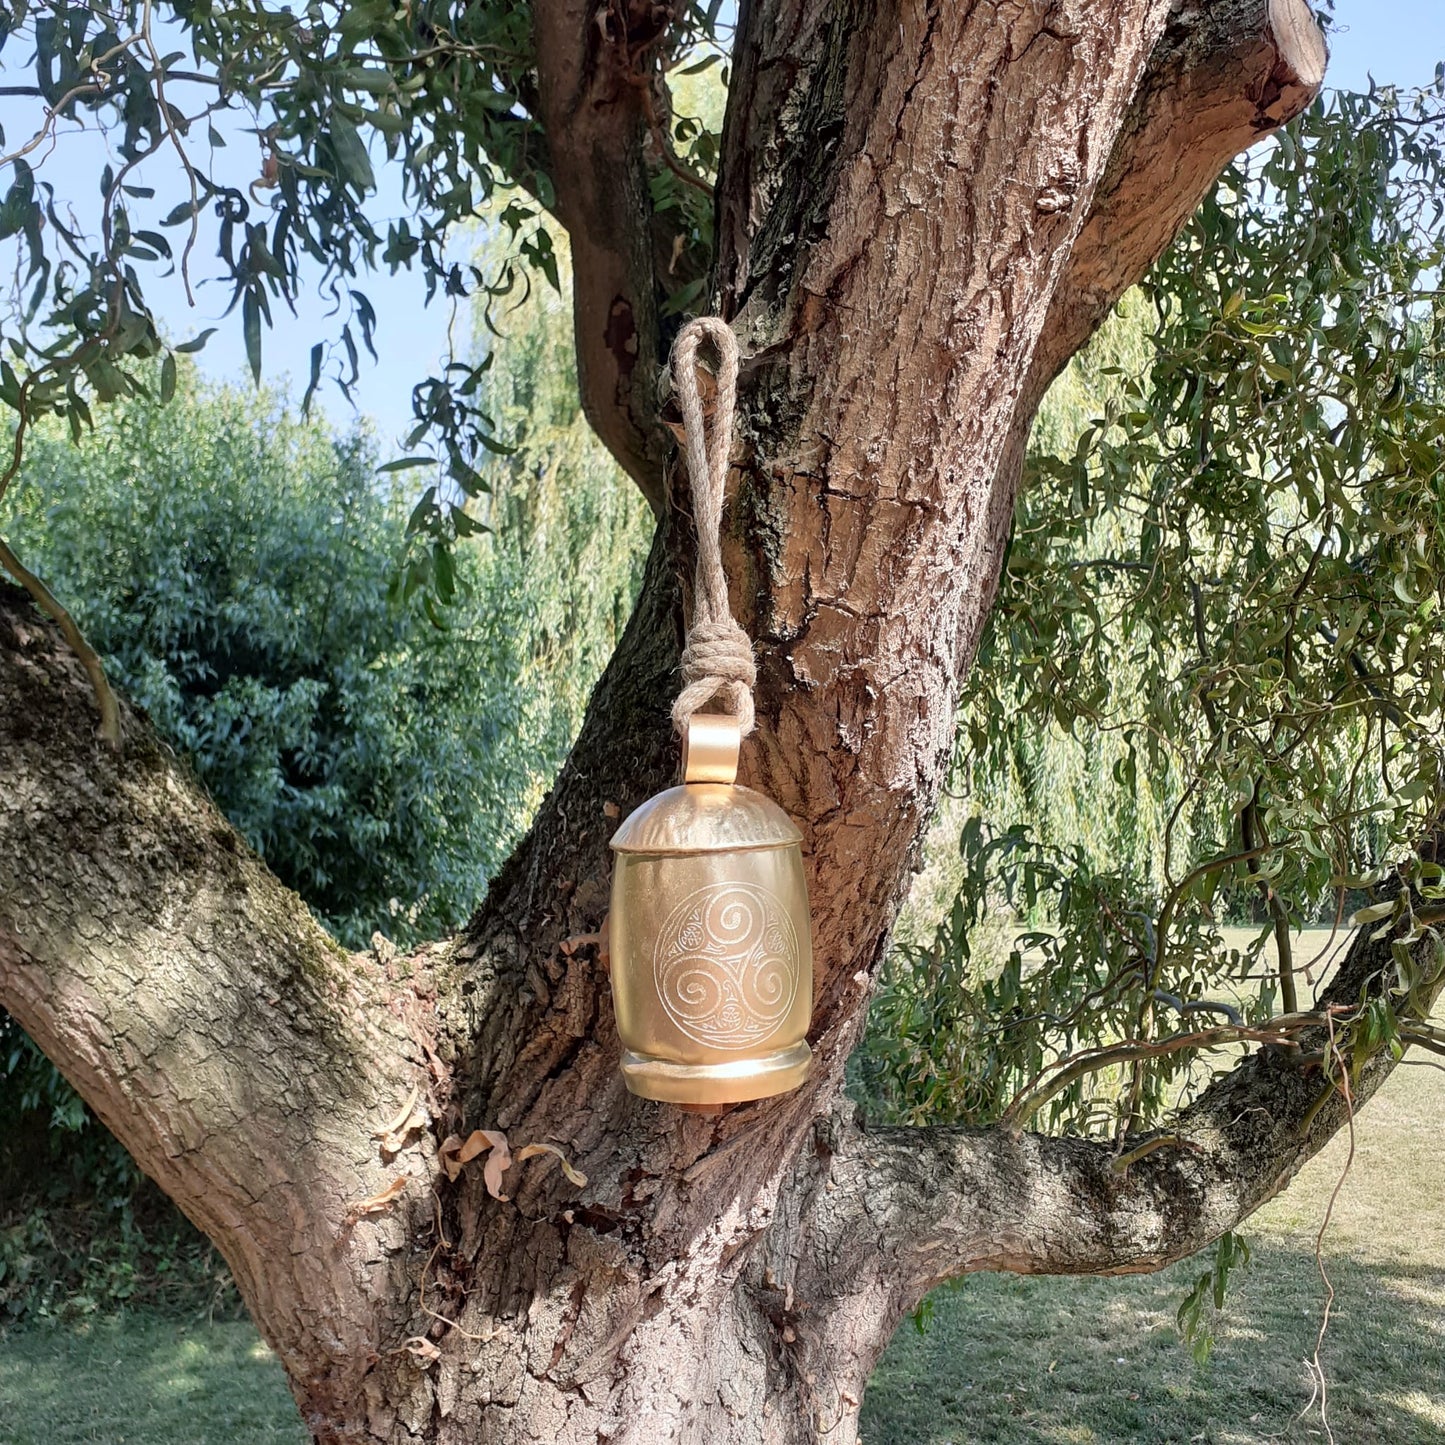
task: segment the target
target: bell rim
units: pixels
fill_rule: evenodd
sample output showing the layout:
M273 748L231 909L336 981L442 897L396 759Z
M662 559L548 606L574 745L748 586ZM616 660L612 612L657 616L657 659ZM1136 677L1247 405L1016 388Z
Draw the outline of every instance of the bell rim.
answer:
M629 1093L652 1101L673 1104L718 1105L744 1103L778 1096L798 1089L811 1075L814 1056L806 1037L775 1051L723 1063L688 1063L652 1056L624 1047L619 1067Z

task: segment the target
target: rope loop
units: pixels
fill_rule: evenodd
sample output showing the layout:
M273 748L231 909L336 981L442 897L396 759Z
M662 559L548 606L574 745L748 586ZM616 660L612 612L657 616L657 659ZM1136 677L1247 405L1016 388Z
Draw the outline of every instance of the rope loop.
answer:
M754 730L753 689L757 678L752 642L732 616L721 556L720 534L735 414L739 351L733 330L720 318L706 317L690 321L677 336L672 352L671 371L684 418L686 463L692 491L697 542L693 613L682 658L683 687L672 709L674 728L682 735L691 716L717 697L738 721L742 737ZM704 338L713 341L720 358L712 427L708 427L697 382L697 353Z

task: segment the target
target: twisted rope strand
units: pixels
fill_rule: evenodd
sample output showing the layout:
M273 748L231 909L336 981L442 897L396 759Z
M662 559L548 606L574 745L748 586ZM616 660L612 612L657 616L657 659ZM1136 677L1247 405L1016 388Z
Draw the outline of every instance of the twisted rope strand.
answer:
M697 542L693 615L683 652L681 667L684 685L672 709L674 728L682 735L691 716L717 697L738 721L742 737L754 730L753 688L757 677L752 641L732 616L721 556L720 532L734 422L739 354L736 338L726 322L709 316L690 321L679 334L673 347L671 368L685 423L685 456L692 491ZM696 375L696 356L703 338L712 338L720 357L713 427L708 429Z

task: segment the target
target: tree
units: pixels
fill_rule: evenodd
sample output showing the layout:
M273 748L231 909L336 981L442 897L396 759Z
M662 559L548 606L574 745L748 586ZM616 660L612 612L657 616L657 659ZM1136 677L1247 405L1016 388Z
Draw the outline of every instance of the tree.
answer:
M508 173L565 227L573 249L579 374L588 418L663 518L635 611L550 797L466 930L447 943L347 957L254 858L129 712L118 756L94 740L74 658L8 594L0 630L0 996L142 1163L221 1247L318 1440L853 1440L865 1380L895 1323L936 1282L974 1269L1117 1272L1151 1269L1200 1248L1272 1195L1344 1120L1391 1068L1388 1048L1333 1069L1328 1007L1379 996L1392 941L1361 934L1298 1043L1324 1060L1309 1070L1278 1045L1247 1056L1171 1122L1178 1148L985 1127L867 1128L841 1099L843 1071L951 750L955 702L1000 579L1030 421L1048 383L1186 222L1230 156L1295 116L1321 84L1325 46L1303 0L1111 0L1047 6L810 6L762 0L740 12L714 196L670 146L666 67L718 10L552 2L433 10L364 5L300 16L186 7L179 15L221 88L271 108L266 181L291 208L280 242L220 195L243 324L260 347L262 293L306 246L342 273L383 242L359 206L372 177L356 111L404 150L429 217L470 209L476 177ZM817 958L813 1078L794 1095L705 1116L640 1103L621 1090L607 987L596 955L613 819L670 780L676 762L666 720L675 684L686 538L674 524L658 382L675 314L703 297L734 324L745 353L734 528L727 542L735 609L760 644L759 725L744 770L805 828ZM97 386L160 344L135 311L127 263L101 256L80 322ZM61 64L61 85L92 85L137 128L134 150L175 140L165 63L147 28L103 83ZM476 1169L443 1169L445 1141L478 1126L561 1149L590 1182L580 1188L547 1157L514 1164L494 1195ZM456 483L475 486L468 445L494 440L468 401L470 376L417 398ZM10 395L74 410L55 353ZM1406 946L1438 989L1432 935ZM523 244L545 272L549 247L522 224ZM436 491L424 522L455 526ZM43 83L56 90L53 33Z

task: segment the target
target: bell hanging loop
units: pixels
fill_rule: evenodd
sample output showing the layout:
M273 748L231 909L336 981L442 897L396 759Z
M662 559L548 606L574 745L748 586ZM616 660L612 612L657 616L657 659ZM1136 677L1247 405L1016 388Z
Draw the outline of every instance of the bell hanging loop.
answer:
M692 714L684 730L682 750L683 783L707 783L732 784L736 781L741 745L741 728L737 718L719 714Z

